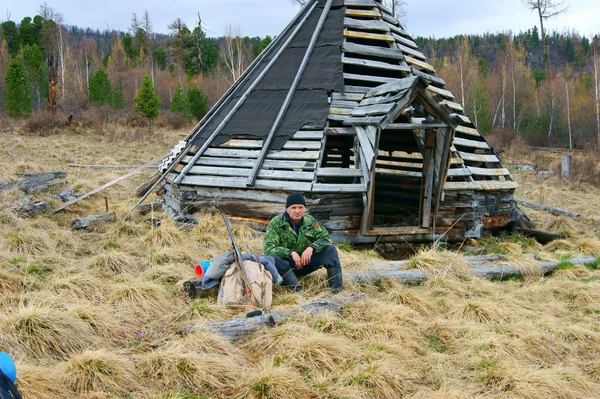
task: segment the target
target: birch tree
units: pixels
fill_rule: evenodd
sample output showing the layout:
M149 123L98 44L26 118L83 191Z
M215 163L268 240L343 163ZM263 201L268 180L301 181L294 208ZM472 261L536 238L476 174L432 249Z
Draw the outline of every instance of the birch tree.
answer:
M240 36L239 29L238 27L234 28L232 25L228 25L221 46L221 56L227 70L232 79L230 84L236 81L243 74L247 61L247 52L243 40Z
M597 132L597 137L598 139L597 146L600 150L600 75L600 58L598 52L598 40L595 40L592 50L592 56L594 77L595 89L595 95L594 100L595 100Z

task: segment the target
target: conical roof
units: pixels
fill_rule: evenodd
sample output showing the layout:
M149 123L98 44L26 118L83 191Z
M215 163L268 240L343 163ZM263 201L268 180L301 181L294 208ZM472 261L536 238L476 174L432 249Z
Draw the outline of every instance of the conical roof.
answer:
M411 154L422 150L424 131L430 129L449 128L450 154L447 173L436 171L444 176L443 190L513 190L517 186L488 143L464 111L407 32L379 0L314 0L305 5L294 19L211 110L207 116L173 151L173 155L162 166L161 171L168 174L169 182L182 185L315 192L367 192L369 180L366 176L375 165L374 158L385 160L384 151L400 151L402 162L393 167L401 173L418 174L402 164L415 162ZM340 173L348 179L339 179ZM366 163L365 156L372 156Z

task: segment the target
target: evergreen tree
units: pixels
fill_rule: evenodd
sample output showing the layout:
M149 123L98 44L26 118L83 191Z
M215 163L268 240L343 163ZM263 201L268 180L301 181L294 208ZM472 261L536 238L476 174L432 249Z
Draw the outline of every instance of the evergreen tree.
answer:
M202 118L208 111L208 98L201 90L194 86L189 88L187 94L190 106L190 111L193 116L198 120L202 119Z
M139 114L139 115L148 119L149 132L152 133L152 120L159 116L159 108L161 104L161 100L155 92L154 85L150 76L145 74L141 82L141 87L134 98L134 104L133 108L135 112Z
M29 80L32 92L33 99L37 104L37 108L38 110L42 108L42 100L47 100L48 98L47 71L45 63L45 58L37 44L25 45L22 50L22 55L23 61L29 76Z
M111 84L107 74L101 66L92 76L90 79L88 92L89 96L89 101L101 104L110 105L111 101L112 93Z
M112 93L112 102L111 104L113 108L118 109L124 109L126 105L123 92L122 91L120 85L116 85Z
M179 113L187 119L191 118L190 104L189 100L187 96L182 87L181 83L178 83L176 87L175 92L173 95L170 106L170 111Z
M24 116L29 115L32 109L32 102L31 89L29 83L26 67L20 57L15 57L9 64L5 78L6 90L5 98L9 116Z
M9 53L11 57L16 57L19 51L21 43L21 38L17 27L14 21L6 21L1 23L2 33L2 37L6 41L8 48Z

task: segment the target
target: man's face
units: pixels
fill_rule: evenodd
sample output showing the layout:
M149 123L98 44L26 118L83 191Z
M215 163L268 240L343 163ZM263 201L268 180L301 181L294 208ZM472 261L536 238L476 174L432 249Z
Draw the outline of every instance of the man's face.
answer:
M292 222L295 224L299 223L302 219L306 209L304 205L300 204L296 204L289 206L286 210Z

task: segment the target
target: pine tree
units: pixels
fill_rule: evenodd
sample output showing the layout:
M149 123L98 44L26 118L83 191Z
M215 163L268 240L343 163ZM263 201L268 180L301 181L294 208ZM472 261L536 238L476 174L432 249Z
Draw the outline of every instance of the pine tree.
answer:
M89 94L89 101L101 104L109 105L111 102L112 93L111 84L107 74L101 66L92 76L90 79L88 92Z
M190 104L189 100L187 96L182 87L181 83L178 83L176 87L175 92L173 95L170 106L170 111L179 113L188 120L191 117Z
M194 86L189 88L187 94L190 106L190 110L192 115L198 120L202 119L202 118L208 111L208 98L201 90Z
M123 92L122 91L120 85L116 85L112 93L112 100L111 104L113 108L117 109L121 109L125 108L126 105Z
M6 92L5 98L9 116L27 116L31 112L33 103L31 93L31 88L29 84L28 76L26 68L20 57L15 57L10 63L5 76Z
M152 133L152 120L159 116L159 108L162 102L156 93L151 77L148 75L144 75L141 82L141 87L134 98L134 104L133 108L136 113L148 119L149 132Z

